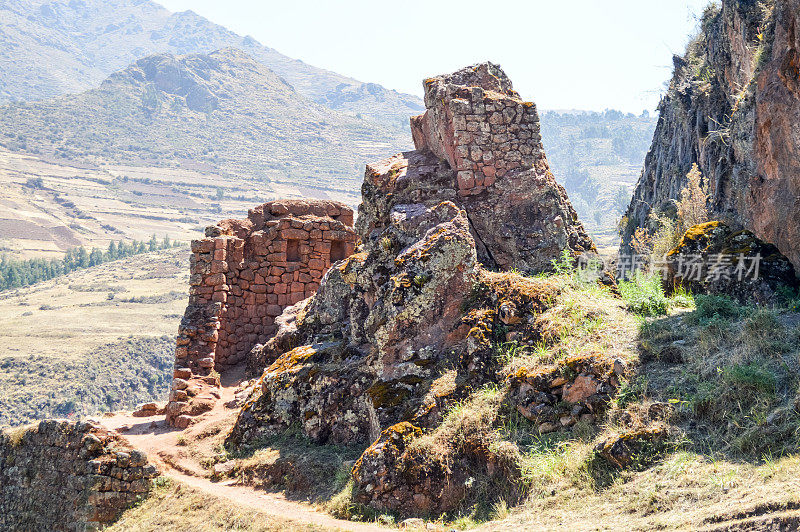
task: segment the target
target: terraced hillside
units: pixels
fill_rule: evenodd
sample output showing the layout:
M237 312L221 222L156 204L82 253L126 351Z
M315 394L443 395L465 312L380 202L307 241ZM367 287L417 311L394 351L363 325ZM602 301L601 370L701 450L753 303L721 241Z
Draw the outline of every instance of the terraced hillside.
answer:
M4 331L0 338L0 424L19 424L46 417L63 417L133 407L137 403L164 397L171 378L175 333L186 303L188 284L188 248L183 248L146 254L94 267L23 289L0 292L0 326Z

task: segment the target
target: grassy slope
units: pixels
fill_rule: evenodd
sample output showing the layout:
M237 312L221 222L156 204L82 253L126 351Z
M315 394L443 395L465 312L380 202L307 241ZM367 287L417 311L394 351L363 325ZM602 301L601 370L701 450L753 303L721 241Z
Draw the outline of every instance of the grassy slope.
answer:
M697 298L681 295L667 300L668 314L662 305L642 306L640 300L663 298L649 281L625 288L626 301L607 290L562 277L556 278L566 289L551 308L541 316L546 341L528 350L497 349L508 369L558 361L578 354L620 358L628 364L627 378L602 422L597 427L578 422L570 431L540 434L529 421L502 408L503 390L497 387L484 388L453 409L439 428L412 443L422 452L447 453L464 435L481 433L495 441L496 450L513 444L528 495L521 505L510 509L497 492L487 491L483 502L461 514L449 516L438 524L445 528L472 529L609 530L701 529L732 525L747 526L761 519L796 519L792 512L800 503L800 487L795 480L800 472L800 420L793 407L800 378L798 316L786 310L742 307L722 298ZM303 444L290 434L263 443L263 449L246 452L235 474L248 484L297 496L292 480L305 479L326 462L330 474L319 476L315 499L337 515L393 523L394 517L365 512L349 501L348 488L329 499L324 493L344 480L335 472L347 467L354 453ZM619 469L604 461L595 451L596 444L618 434L655 426L662 427L668 439L643 450L629 469ZM280 482L262 482L277 472L292 472ZM655 316L644 317L628 310L628 305ZM277 456L288 462L276 470Z
M174 352L174 336L186 302L188 252L186 248L150 253L94 267L20 290L0 292L0 325L4 333L0 337L0 423L16 424L49 416L63 417L73 412L85 414L132 407L138 402L164 398L170 381Z
M598 329L637 338L628 359L638 359L634 372L622 389L604 423L597 429L585 427L562 436L538 436L522 431L523 439L532 443L526 454L531 492L525 504L510 510L503 503L493 507L493 520L482 528L592 530L621 529L651 530L712 528L750 519L744 526L799 507L800 487L795 480L800 472L800 418L794 408L800 376L800 334L797 328L797 315L780 309L768 310L738 306L723 298L698 298L697 307L684 308L686 297L675 298L670 315L602 323ZM656 460L644 460L628 470L620 470L596 458L595 445L611 436L655 423L666 427L669 437L667 444L659 447ZM468 516L459 523L470 528L476 523ZM654 416L653 403L667 414ZM797 516L782 515L789 522Z

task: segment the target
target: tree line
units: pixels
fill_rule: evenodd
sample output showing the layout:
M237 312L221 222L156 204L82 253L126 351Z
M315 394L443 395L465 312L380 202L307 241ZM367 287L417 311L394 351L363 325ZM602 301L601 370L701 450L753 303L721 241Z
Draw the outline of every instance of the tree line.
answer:
M9 259L6 255L0 256L0 291L28 286L38 282L48 280L81 269L148 252L178 247L180 243L176 241L171 241L167 235L160 242L154 234L149 241L111 241L106 250L94 248L89 251L83 246L71 249L66 252L63 258L57 259L38 258L22 260Z

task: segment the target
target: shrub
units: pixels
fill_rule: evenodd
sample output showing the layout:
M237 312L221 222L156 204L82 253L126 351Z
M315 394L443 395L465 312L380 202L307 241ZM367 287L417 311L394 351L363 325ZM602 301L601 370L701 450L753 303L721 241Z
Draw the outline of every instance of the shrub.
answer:
M630 311L643 316L652 316L665 315L667 312L668 302L664 292L660 276L656 274L647 274L640 272L636 272L630 281L619 281L619 287L620 293L627 304L627 306Z
M707 325L714 322L726 321L737 318L742 314L743 308L728 296L722 295L708 295L700 294L695 297L696 311L690 316L689 321L695 324Z
M708 209L707 204L709 196L707 183L703 184L702 181L703 177L696 162L690 171L687 175L687 186L682 189L681 194L681 198L678 203L678 228L681 234L685 233L689 228L708 221Z

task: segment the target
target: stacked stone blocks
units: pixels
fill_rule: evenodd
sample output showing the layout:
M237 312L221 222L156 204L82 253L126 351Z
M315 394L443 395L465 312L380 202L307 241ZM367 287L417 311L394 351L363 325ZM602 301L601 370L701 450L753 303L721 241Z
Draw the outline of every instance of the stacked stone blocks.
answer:
M523 101L499 68L490 62L463 69L451 75L431 78L424 81L426 113L411 119L411 126L415 146L418 150L427 149L448 162L451 168L457 172L457 183L459 194L465 196L478 194L494 184L497 179L516 169L530 169L544 155L541 145L540 129L537 111L533 103Z
M319 286L320 280L332 263L345 258L353 252L356 236L353 230L353 211L345 205L329 201L275 201L251 210L247 220L227 220L207 229L206 238L192 242L190 302L179 331L176 366L191 369L194 374L208 374L212 368L222 373L225 368L239 363L256 344L265 342L275 331L274 320L287 307L312 295Z
M131 449L118 435L92 423L49 420L32 427L13 429L0 434L0 529L9 531L46 530L69 531L98 529L115 520L122 511L150 491L153 479L159 474L155 466L151 465L143 452Z

